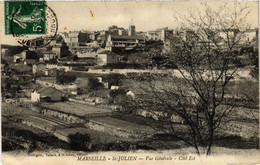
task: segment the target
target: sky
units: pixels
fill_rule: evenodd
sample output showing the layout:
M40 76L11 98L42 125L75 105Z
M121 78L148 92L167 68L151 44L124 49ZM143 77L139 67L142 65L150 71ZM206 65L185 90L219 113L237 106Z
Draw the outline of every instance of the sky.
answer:
M131 24L136 25L136 31L144 31L153 30L164 27L175 28L178 24L174 18L176 14L184 14L201 7L201 2L195 1L186 1L164 2L149 2L145 1L139 2L134 1L132 2L89 2L79 1L75 2L69 1L48 1L47 4L56 14L57 16L59 27L58 31L60 32L64 31L66 32L78 30L86 30L90 31L95 30L106 30L109 26L116 25L120 27L127 28ZM258 27L258 6L257 2L247 2L248 6L251 8L251 12L248 16L248 23L252 24L254 27ZM1 6L1 32L1 36L3 36L4 27L3 18L3 2L0 2ZM11 36L4 36L2 42L14 42ZM208 4L214 7L225 2L208 2Z
M184 14L193 10L197 8L201 8L201 2L181 1L183 2L178 1L178 2L112 2L68 2L48 2L49 6L57 13L58 19L60 25L59 30L64 30L64 26L67 31L74 30L86 29L95 30L103 30L107 28L112 25L117 25L126 28L131 24L135 25L137 31L142 31L153 30L157 28L166 27L172 28L176 27L176 23L173 17L177 14ZM247 20L257 28L258 22L258 6L256 2L249 2L247 3L252 10ZM208 3L208 4L216 7L218 3L214 2L215 3Z

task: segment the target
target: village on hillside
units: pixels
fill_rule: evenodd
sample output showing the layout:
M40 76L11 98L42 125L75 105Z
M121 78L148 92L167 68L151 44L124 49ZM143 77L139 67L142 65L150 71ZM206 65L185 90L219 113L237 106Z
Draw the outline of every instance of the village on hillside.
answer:
M123 28L115 24L102 31L90 31L86 30L59 32L50 44L43 46L44 38L39 37L31 41L29 46L1 44L1 75L2 143L3 151L24 150L32 151L37 150L59 149L81 151L114 151L178 149L192 146L197 143L201 145L199 141L193 140L189 130L194 128L202 129L208 121L203 115L216 111L212 128L224 127L215 133L213 146L217 147L238 148L258 148L258 121L259 96L258 81L258 29L247 28L237 43L231 46L227 34L235 37L243 33L236 29L217 29L213 31L203 29L207 33L214 33L214 39L209 37L199 38L195 35L197 31L190 29L171 29L167 27L156 29L152 31L138 31L135 25L131 24L128 28ZM202 62L209 62L198 55L211 53L215 55L208 69L203 70ZM236 111L229 113L228 109L219 116L217 112L229 106ZM223 63L215 63L220 57L226 58ZM195 150L190 152L202 152L195 146ZM184 57L185 52L194 56ZM192 141L191 145L181 137ZM194 127L190 127L192 122L196 123ZM180 95L171 92L176 90ZM200 135L193 134L195 139ZM229 53L233 54L230 56L224 56ZM222 120L224 116L228 118ZM214 90L210 89L215 86Z

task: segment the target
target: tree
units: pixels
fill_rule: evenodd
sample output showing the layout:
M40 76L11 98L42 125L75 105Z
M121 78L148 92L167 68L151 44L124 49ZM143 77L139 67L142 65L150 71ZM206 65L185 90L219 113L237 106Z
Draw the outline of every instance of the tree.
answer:
M183 140L189 143L196 148L198 154L206 153L208 156L211 152L211 147L213 143L215 135L215 130L219 128L224 123L224 119L231 113L235 103L229 102L227 94L229 93L227 88L230 81L233 77L238 67L229 62L238 56L237 52L243 43L242 40L249 26L246 22L246 18L250 9L246 6L243 6L239 3L234 3L231 10L226 3L215 10L207 4L204 5L205 13L196 15L192 14L185 18L186 27L183 23L185 32L185 36L176 37L171 39L170 44L171 53L169 55L177 66L179 72L184 80L181 85L186 87L178 87L177 92L167 91L167 95L176 100L177 106L170 106L171 111L176 115L181 117L186 123L192 137L189 141Z
M250 75L254 78L258 80L259 78L259 65L258 61L259 63L258 51L253 51L252 53L251 51L249 58L253 66L253 68L251 70Z
M88 87L93 90L96 90L101 88L104 87L103 83L102 83L97 79L99 78L93 77L89 77L88 80Z
M67 72L59 72L57 76L57 82L61 84L69 84L74 82L77 78L77 76L71 73Z
M108 74L108 75L104 77L104 81L105 81L109 82L109 86L114 85L118 86L121 85L122 85L122 80L125 79L125 76L121 74Z
M31 73L31 69L32 70L30 66L25 65L21 64L15 65L11 64L13 65L10 65L10 68L14 70L17 74L27 74Z
M235 2L233 5L227 4L221 5L216 9L207 4L203 4L204 9L183 17L180 25L182 29L178 31L176 35L171 36L167 42L169 42L169 48L167 54L167 58L177 66L177 71L167 77L156 75L152 75L150 81L150 87L148 92L152 93L151 98L146 98L144 105L156 105L156 107L149 107L150 111L160 112L160 120L168 123L166 132L194 147L199 155L202 154L210 155L212 145L215 139L217 130L226 124L227 116L230 115L235 104L232 100L232 96L229 95L228 86L237 70L237 66L231 63L231 59L236 58L239 49L243 43L242 41L246 30L251 27L245 22L250 9L240 3ZM184 124L180 129L174 122L175 118L180 118Z

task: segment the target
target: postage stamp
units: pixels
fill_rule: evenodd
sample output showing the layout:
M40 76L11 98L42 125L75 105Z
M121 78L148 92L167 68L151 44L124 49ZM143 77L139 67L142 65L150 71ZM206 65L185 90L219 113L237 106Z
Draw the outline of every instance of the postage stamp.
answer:
M58 23L56 15L51 8L47 6L46 1L5 1L5 35L11 35L21 44L28 47L40 47L44 46L48 44L55 38L58 28Z
M10 35L14 33L24 34L28 35L29 34L46 34L46 2L44 1L39 2L21 1L6 1L5 4L5 34L10 34Z

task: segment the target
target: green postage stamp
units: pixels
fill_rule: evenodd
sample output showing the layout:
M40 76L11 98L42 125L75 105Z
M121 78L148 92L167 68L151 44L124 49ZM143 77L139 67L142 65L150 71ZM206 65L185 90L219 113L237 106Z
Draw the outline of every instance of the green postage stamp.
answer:
M8 35L16 35L14 34L28 35L32 34L33 35L39 35L46 34L46 2L44 1L5 1L5 34Z
M48 44L54 39L57 33L58 27L58 21L55 12L48 6L46 1L5 1L5 35L12 35L21 45L33 48L46 46Z

